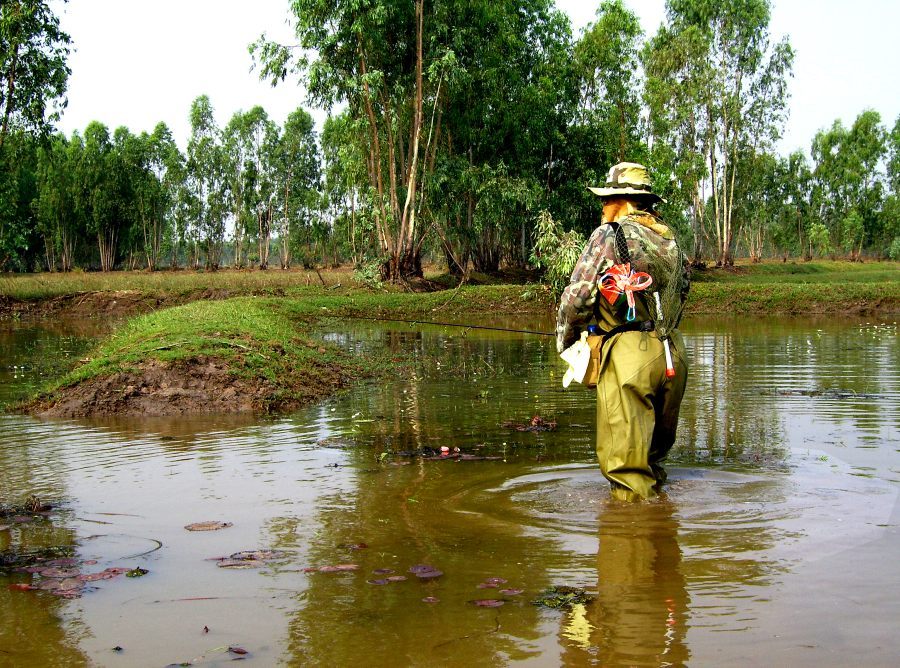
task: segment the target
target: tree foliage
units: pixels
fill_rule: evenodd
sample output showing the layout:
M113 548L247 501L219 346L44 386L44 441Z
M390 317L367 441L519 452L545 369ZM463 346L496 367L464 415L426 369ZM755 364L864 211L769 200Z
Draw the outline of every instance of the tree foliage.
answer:
M275 84L292 78L305 85L309 104L334 112L319 129L306 109L298 108L279 124L260 106L239 110L220 128L210 98L197 96L188 112L191 131L182 152L164 122L148 133L94 123L68 137L47 133L64 102L69 41L45 0L3 0L0 17L0 270L187 267L211 271L227 264L242 268L352 262L369 283L420 276L423 260L442 263L463 281L472 272L537 269L551 282L564 282L572 256L600 219L601 202L585 187L604 183L609 166L625 159L649 164L665 220L685 238L695 263L730 265L738 254L752 258L801 256L900 257L900 117L888 128L872 109L816 133L808 150L779 157L773 147L785 120L793 50L769 33L771 0L667 0L665 22L649 37L623 0L601 0L594 21L577 37L551 0L291 0L289 7L297 43L280 45L262 37L250 47L261 75Z

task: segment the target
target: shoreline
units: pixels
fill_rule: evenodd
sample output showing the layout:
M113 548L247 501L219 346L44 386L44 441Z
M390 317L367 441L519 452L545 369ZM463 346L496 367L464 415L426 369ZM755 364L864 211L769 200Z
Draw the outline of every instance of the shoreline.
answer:
M535 284L501 284L466 286L423 292L376 291L337 284L331 286L298 286L265 290L237 296L222 288L172 292L128 290L94 291L29 300L0 296L0 317L24 320L67 316L121 319L112 334L102 339L87 360L11 410L51 417L83 417L112 415L153 416L222 412L280 413L327 398L362 381L397 373L404 360L385 355L364 361L322 339L317 333L323 318L405 318L440 322L481 315L504 316L549 314L556 310L556 296L548 287ZM733 280L693 282L685 315L798 316L888 316L900 314L900 281L816 282L747 281L739 276Z

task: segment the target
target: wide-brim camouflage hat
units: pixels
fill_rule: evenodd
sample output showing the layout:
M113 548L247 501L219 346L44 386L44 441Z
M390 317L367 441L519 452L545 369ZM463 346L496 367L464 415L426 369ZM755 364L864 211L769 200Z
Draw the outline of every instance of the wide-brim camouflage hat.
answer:
M602 187L588 187L590 191L601 197L611 197L627 195L637 195L651 197L658 201L665 201L653 192L647 168L641 164L629 162L621 162L610 168L606 182Z

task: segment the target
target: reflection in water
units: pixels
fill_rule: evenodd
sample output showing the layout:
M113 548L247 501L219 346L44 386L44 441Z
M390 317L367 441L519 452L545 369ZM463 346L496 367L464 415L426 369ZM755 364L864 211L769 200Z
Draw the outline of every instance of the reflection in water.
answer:
M584 653L575 648L587 650L593 661L602 666L680 666L687 663L690 653L685 641L690 599L687 592L678 538L679 528L673 504L663 496L656 502L628 504L612 501L603 504L599 516L599 547L597 557L597 599L590 604L574 610L564 623L563 635L573 643L564 654L566 665L584 665Z
M165 546L138 561L151 575L92 591L76 601L60 601L32 592L10 592L0 577L0 666L13 647L20 666L112 664L111 646L128 648L116 665L160 665L197 658L213 647L244 645L261 665L493 665L522 662L536 665L738 663L756 643L776 643L771 621L801 616L808 625L779 643L777 656L839 666L863 649L864 636L835 645L827 630L871 615L891 618L887 600L866 598L866 608L835 606L829 596L848 601L859 590L843 575L827 575L841 554L867 544L867 571L890 583L890 551L879 551L896 501L900 462L897 450L900 388L897 342L881 329L826 323L710 322L687 325L692 375L666 498L654 504L613 505L593 458L593 393L559 388L559 363L547 340L501 333L479 334L437 328L351 327L331 338L361 354L385 344L412 357L412 374L276 419L44 421L16 415L0 415L0 501L20 502L30 493L64 505L53 536L34 526L0 530L0 549L12 540L77 545L80 557L134 555L155 539ZM81 355L57 334L19 331L3 339L0 394L21 397L36 376L14 376L41 356ZM566 615L533 607L530 601L552 584L597 590L597 601ZM259 571L225 571L207 559L255 547L286 550L288 560ZM427 461L411 453L446 445L499 460ZM557 432L525 433L502 427L505 421L525 423L535 414L559 421ZM199 534L183 531L184 524L206 520L233 521L228 530ZM440 579L420 583L407 570L425 562L445 572ZM871 663L895 654L889 641L864 645ZM303 573L305 567L355 563L359 570L345 573ZM387 585L368 584L383 567L409 579ZM497 576L522 595L477 587ZM477 608L472 599L505 598L502 608ZM515 323L530 329L549 329L548 323ZM213 666L226 658L205 656Z

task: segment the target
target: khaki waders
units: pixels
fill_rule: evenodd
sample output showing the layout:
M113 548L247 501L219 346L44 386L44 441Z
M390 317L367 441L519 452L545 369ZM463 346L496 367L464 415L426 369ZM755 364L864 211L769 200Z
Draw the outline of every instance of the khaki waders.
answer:
M612 483L612 492L615 497L624 500L655 497L657 485L665 480L665 472L660 464L674 443L679 410L686 384L688 371L683 340L679 332L673 332L670 342L676 374L674 378L666 379L666 364L663 345L654 332L629 331L615 335L603 344L597 388L598 405L597 420L597 454L602 473Z

